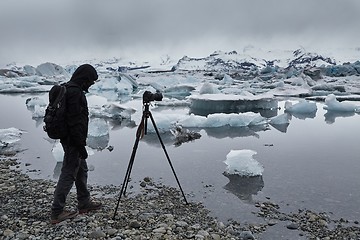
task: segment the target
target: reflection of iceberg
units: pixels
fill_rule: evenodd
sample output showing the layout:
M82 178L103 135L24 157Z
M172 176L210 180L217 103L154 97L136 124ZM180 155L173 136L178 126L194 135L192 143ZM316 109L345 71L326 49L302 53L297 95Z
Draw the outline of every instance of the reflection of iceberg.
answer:
M351 103L341 102L339 102L334 94L330 94L326 97L325 101L325 105L327 106L322 107L326 110L330 111L345 112L360 112L360 106L357 106Z
M61 171L61 169L63 164L62 160L60 163L58 160L53 171L53 179L58 179L60 175Z
M225 112L225 113L238 112L255 111L273 109L278 109L278 101L270 96L252 95L244 95L246 96L227 94L202 94L204 95L190 96L191 104L191 112L198 114L207 113L207 114Z
M353 112L340 112L332 111L328 111L328 112L324 114L325 118L325 122L329 124L330 124L334 123L336 118L339 117L350 117L355 115L355 113Z
M241 176L250 177L257 176L261 176L264 170L263 166L257 161L252 157L258 152L252 150L244 149L242 150L232 150L227 154L226 159L224 162L227 166L226 171L226 173L231 175L234 174Z
M208 128L204 129L209 137L213 137L219 139L231 137L230 138L255 136L253 137L259 138L259 136L256 132L269 130L268 125L260 125L256 126L252 126L240 127L235 128L233 127L227 126L216 128Z
M264 186L264 182L262 176L257 176L249 177L241 176L234 174L228 174L224 173L224 177L225 176L229 179L229 183L227 183L224 187L224 188L232 193L240 199L243 200L248 203L252 203L252 195L256 195L259 191L261 191Z

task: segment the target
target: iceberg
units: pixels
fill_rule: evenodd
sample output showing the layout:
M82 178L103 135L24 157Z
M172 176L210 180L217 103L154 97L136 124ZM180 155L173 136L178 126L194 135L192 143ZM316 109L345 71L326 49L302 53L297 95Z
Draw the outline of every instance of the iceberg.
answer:
M330 111L345 112L360 112L360 106L357 106L351 103L343 102L339 102L334 94L330 94L326 97L325 101L325 105L323 108L326 110Z
M232 150L227 154L226 159L224 162L227 165L226 170L226 174L243 176L248 177L262 176L262 174L264 170L263 166L257 161L253 158L253 155L257 154L257 152L252 150L246 149L242 149L244 150Z
M25 131L12 127L10 128L4 129L0 129L0 149L10 146L20 140L23 133L25 133Z
M258 114L250 112L243 113L235 114L236 113L228 114L221 113L215 114L211 114L206 117L192 114L189 116L178 121L178 123L184 127L193 127L191 128L199 127L210 128L227 126L236 127L241 127L259 125L264 125L268 123L268 121L266 118L262 117Z
M53 146L51 151L53 156L57 163L55 170L58 166L57 172L60 173L61 167L62 165L58 163L62 163L63 162L64 154L63 148L61 142L60 144L60 140L56 140L53 142ZM87 151L89 156L93 155L94 153L92 149L87 146L86 145L86 149ZM59 175L58 173L57 176Z
M288 101L285 102L285 112L294 113L309 113L316 112L317 110L317 106L315 102L311 102L304 100L300 100L299 102L293 105L292 102Z
M202 115L201 113L205 112L210 113L218 113L223 112L227 113L232 112L242 112L262 110L270 109L274 109L278 108L278 100L274 99L272 95L264 94L254 95L250 93L245 91L243 95L229 94L211 94L193 95L189 97L191 102L190 106L191 112L196 113Z
M110 137L109 132L109 127L107 122L105 119L97 118L91 118L89 124L89 128L87 142L87 146L93 149L101 150L105 149L108 145Z

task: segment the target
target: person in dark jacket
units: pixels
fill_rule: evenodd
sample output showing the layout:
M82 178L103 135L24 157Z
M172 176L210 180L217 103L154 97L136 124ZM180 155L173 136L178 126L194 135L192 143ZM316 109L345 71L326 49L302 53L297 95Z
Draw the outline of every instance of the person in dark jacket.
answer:
M88 123L89 123L87 102L85 94L98 78L97 72L94 67L88 64L85 64L78 67L73 74L69 82L66 83L66 120L68 127L68 135L65 139L60 139L64 152L63 164L58 182L54 194L54 198L51 210L51 223L55 224L67 219L75 217L79 213L83 213L101 208L101 203L94 202L90 200L90 194L87 185L88 170L86 160L88 156L85 146L88 132ZM78 211L70 211L64 210L66 199L74 183L75 183L77 193Z

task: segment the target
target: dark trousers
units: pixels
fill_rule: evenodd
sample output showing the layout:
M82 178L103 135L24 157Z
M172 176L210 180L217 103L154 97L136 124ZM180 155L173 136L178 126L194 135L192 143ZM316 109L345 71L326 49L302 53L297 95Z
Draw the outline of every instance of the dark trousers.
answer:
M90 199L90 194L87 187L88 170L86 160L79 158L79 151L76 147L62 143L62 145L64 152L63 166L62 167L61 172L54 194L54 200L52 206L52 214L59 214L63 211L66 202L66 198L75 182L76 189L77 193L78 206L84 205L88 203Z

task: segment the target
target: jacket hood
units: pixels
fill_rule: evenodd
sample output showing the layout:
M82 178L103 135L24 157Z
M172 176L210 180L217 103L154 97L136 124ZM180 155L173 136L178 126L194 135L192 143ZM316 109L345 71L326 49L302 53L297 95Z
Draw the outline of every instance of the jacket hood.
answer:
M97 72L93 66L89 64L83 64L76 69L71 78L70 81L75 83L79 85L83 90L87 92L92 83L96 81L98 79L98 75Z

